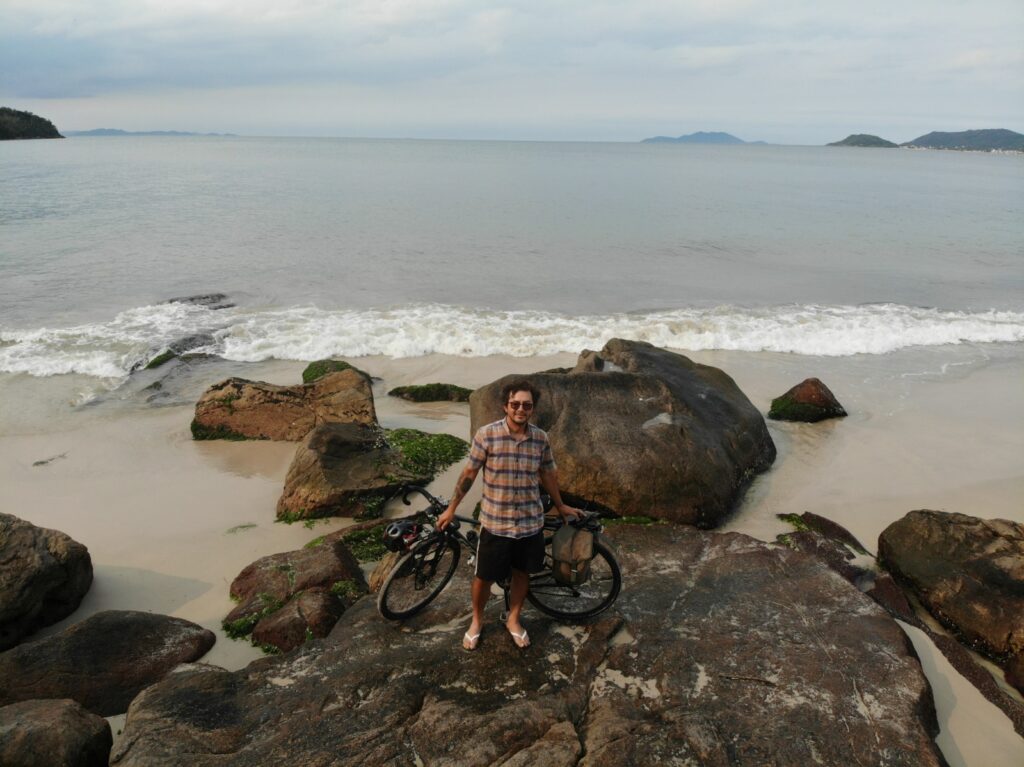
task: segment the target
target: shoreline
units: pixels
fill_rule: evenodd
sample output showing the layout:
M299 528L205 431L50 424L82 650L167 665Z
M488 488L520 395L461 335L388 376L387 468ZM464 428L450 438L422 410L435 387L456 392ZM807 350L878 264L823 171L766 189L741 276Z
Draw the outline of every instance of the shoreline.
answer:
M90 548L97 577L91 590L74 615L34 636L48 635L101 609L142 609L186 618L215 631L219 641L203 661L236 670L262 654L247 644L226 639L219 623L232 607L227 586L241 569L260 556L298 548L311 539L349 524L338 517L307 526L274 523L274 508L296 444L269 442L193 442L188 430L193 406L180 404L158 407L139 405L126 394L110 406L67 408L66 380L40 379L15 388L35 399L24 406L34 413L18 433L0 435L0 484L5 488L2 509L38 525L61 530ZM780 453L772 469L755 479L739 507L716 532L737 531L768 541L789 528L774 514L813 511L846 526L871 551L882 528L915 508L932 508L1024 522L1019 500L1024 494L1024 390L1024 360L1012 349L1005 355L965 354L963 364L938 370L929 355L917 352L869 357L832 358L746 352L681 352L693 360L723 368L763 414L771 400L805 377L819 376L851 414L845 419L814 424L767 422ZM413 404L385 395L396 385L444 381L475 388L509 372L529 372L574 364L575 353L541 357L362 357L349 360L375 377L374 392L380 423L389 428L404 426L468 437L468 405L456 403ZM945 663L930 642L911 635L933 687L943 732L938 739L951 764L1017 765L1024 759L1024 744L1001 714ZM296 383L304 363L274 361L245 365L245 376L277 383ZM238 362L201 368L182 384L181 399L189 396L242 367ZM437 494L448 496L460 466L443 473L431 486Z

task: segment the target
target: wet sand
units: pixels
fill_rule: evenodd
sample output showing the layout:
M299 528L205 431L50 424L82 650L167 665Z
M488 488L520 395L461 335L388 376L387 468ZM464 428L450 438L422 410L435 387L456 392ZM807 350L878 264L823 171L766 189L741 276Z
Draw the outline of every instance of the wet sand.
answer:
M203 660L236 670L261 654L247 643L228 640L219 623L232 607L227 586L242 568L259 556L301 547L308 540L349 523L336 518L307 526L276 524L273 512L295 444L270 442L196 443L190 437L191 405L144 406L137 397L82 407L67 376L40 380L20 377L0 387L3 395L28 398L21 410L8 401L0 410L0 509L42 526L62 530L90 548L97 578L78 612L45 634L104 609L140 609L188 618L218 633L217 645ZM812 425L768 422L780 454L772 470L755 480L741 506L723 527L770 541L788 527L774 515L809 510L844 524L872 551L883 528L912 509L930 508L1024 521L1024 362L1015 356L964 349L950 368L932 353L834 358L728 352L689 354L693 359L725 369L763 413L773 398L804 378L815 374L828 384L850 413L849 418ZM474 388L509 372L529 372L574 364L575 356L456 358L433 355L405 360L370 357L352 361L381 380L374 385L379 418L385 427L407 426L468 437L468 405L450 403L413 404L387 397L386 390L403 384L446 381ZM909 631L934 688L942 731L939 741L951 765L1017 767L1024 762L1024 745L1002 713L982 699L919 632ZM303 365L272 361L244 367L244 376L279 383L296 383ZM208 385L240 370L237 364L203 369L182 385L181 401L192 401ZM432 484L436 493L448 496L459 468L455 466Z

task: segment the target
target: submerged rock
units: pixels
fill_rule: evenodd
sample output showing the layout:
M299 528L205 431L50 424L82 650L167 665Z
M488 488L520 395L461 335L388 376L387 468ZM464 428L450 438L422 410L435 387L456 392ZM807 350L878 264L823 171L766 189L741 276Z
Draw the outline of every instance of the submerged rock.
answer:
M0 655L0 705L40 698L70 698L102 717L124 713L133 697L143 688L160 679L180 663L199 659L214 645L215 634L187 620L137 611L104 611L74 625L55 635L19 646Z
M468 402L473 390L452 384L444 383L428 383L430 384L403 386L389 390L388 395L397 397L414 402L435 402L439 401Z
M370 381L366 375L354 368L322 376L313 383L294 386L281 386L233 378L214 385L204 393L196 405L192 434L195 439L264 439L294 441L301 440L317 425L336 422L376 425L376 415Z
M90 712L72 700L31 700L0 707L0 766L13 767L107 767L112 744L111 728L106 720Z
M847 413L826 385L816 378L809 378L792 388L784 394L772 401L768 417L775 420L814 422L836 417L845 417Z
M732 509L755 474L768 469L777 454L763 417L727 374L716 368L698 364L683 356L643 343L614 339L600 353L584 352L570 374L542 373L526 376L542 393L533 422L548 432L558 467L561 491L577 504L591 503L625 516L640 515L706 527L716 526ZM508 376L476 390L470 399L472 431L502 416L501 387L522 376Z
M1006 520L986 520L962 514L919 509L909 513L886 528L879 537L879 557L893 574L910 588L932 615L971 646L999 662L1005 663L1024 651L1024 525Z
M0 650L7 650L38 629L65 618L77 609L93 580L93 569L87 548L60 531L41 528L12 515L0 513ZM42 465L56 459L49 459L33 465Z
M463 560L455 582L424 612L400 626L381 620L371 599L363 599L346 612L328 638L235 672L195 667L173 675L143 692L133 703L111 763L120 767L307 764L312 765L562 765L579 763L591 767L638 764L765 765L944 765L933 738L938 731L929 687L905 634L886 613L815 559L736 534L718 535L670 525L616 526L626 584L616 605L593 625L573 627L559 624L528 608L524 618L534 644L522 652L497 620L494 600L478 651L466 655L458 650L468 608L471 567Z

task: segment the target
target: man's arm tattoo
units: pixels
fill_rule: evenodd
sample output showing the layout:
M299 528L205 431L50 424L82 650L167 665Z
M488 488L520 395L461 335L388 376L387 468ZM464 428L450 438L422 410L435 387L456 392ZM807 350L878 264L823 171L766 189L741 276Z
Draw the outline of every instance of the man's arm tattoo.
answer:
M470 477L463 475L457 483L453 497L450 502L453 505L457 504L462 500L472 487L474 481L474 477Z

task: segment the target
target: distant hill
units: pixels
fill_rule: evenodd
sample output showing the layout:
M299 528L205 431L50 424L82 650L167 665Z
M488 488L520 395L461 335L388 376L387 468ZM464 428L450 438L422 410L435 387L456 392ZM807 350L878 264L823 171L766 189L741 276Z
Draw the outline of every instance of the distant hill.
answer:
M641 143L674 143L730 145L751 143L762 144L766 142L747 142L728 133L722 132L706 132L700 131L694 133L673 138L673 137L660 136L644 139Z
M859 147L882 148L897 148L899 145L871 134L852 134L841 141L830 143L826 146L842 146Z
M1024 134L1004 129L983 129L957 132L932 132L905 143L901 146L921 148L986 151L997 150L1024 151Z
M127 131L119 129L107 128L101 128L85 131L66 131L67 135L71 137L92 136L117 137L118 136L221 136L230 137L236 134L218 133L200 133L176 131Z
M0 140L63 138L51 121L29 112L16 110L6 107L0 107Z

